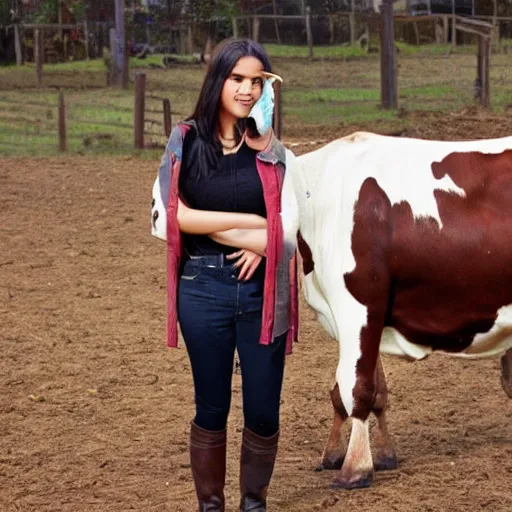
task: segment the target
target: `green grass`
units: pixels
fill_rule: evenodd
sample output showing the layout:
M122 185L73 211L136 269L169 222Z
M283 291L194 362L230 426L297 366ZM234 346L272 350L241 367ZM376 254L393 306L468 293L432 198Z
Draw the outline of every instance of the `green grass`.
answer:
M284 107L284 114L291 122L295 122L322 125L348 125L374 121L391 120L396 119L396 111L392 110L382 110L378 101L349 104L340 103L334 106L330 104L313 105L309 104L303 105L290 105Z
M289 99L295 103L323 103L352 102L357 101L361 102L368 101L378 101L380 93L379 91L372 89L325 88L324 89L293 90L284 92L283 97L285 102Z
M448 85L425 85L427 86L409 87L400 89L400 96L406 98L415 98L419 99L423 98L427 99L431 98L442 99L448 97L460 95L460 91L456 87Z
M104 62L102 58L97 59L83 60L71 60L67 62L55 63L50 63L44 64L44 69L50 71L104 71ZM133 68L155 66L163 65L163 54L154 54L142 59L134 57L129 57L129 66ZM34 63L29 62L20 68L13 64L0 66L0 71L16 69L29 70L34 67ZM172 55L172 58L176 60L180 63L185 63L192 62L193 58L192 55Z
M477 48L473 45L457 46L453 51L451 45L447 44L412 45L407 43L397 42L396 45L400 55L407 56L423 55L427 56L446 55L451 53L458 54L474 54ZM334 59L378 58L378 53L369 53L358 45L344 45L326 46L313 46L313 58ZM309 54L308 46L288 45L266 44L264 46L270 57L291 58L307 58Z
M343 59L359 57L362 58L367 56L367 54L360 46L341 45L337 46L313 46L313 58L334 58ZM306 58L309 56L309 51L307 46L282 45L272 44L265 44L264 46L270 57L293 58L299 57Z
M451 44L438 44L414 45L400 42L396 42L396 46L400 55L409 56L438 56L451 54L468 55L476 54L476 45L458 45L453 50Z

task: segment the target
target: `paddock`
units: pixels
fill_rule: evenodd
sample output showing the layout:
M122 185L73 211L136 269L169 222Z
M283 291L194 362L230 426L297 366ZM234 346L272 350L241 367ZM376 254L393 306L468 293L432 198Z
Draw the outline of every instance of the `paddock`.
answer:
M150 236L149 219L152 186L158 163L136 157L105 157L75 156L46 158L5 158L0 160L0 334L3 344L0 360L0 507L1 511L102 512L134 510L152 512L189 512L195 509L195 496L188 460L188 427L193 414L193 386L185 349L170 350L165 347L165 245ZM378 473L372 489L346 492L331 490L332 472L315 473L330 426L331 406L328 393L337 362L338 344L327 336L309 309L301 302L300 341L287 361L283 398L281 443L269 497L269 509L277 512L336 511L482 511L504 512L512 510L512 406L499 384L500 360L473 362L449 359L438 355L413 364L387 357L383 358L390 388L389 420L400 462L396 471ZM512 128L482 114L463 124L440 117L409 135L442 138L497 136ZM238 500L238 459L242 426L240 376L234 374L228 450L227 510L236 511ZM315 144L285 139L299 154ZM333 139L336 133L326 131L322 136Z

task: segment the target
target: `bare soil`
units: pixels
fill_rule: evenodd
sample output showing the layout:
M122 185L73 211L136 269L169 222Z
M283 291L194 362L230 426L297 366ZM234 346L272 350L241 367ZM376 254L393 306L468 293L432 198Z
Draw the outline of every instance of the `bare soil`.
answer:
M0 355L0 512L104 512L134 510L148 512L190 512L196 508L187 450L189 420L193 417L193 387L185 349L170 350L165 347L165 245L149 235L151 188L158 163L134 158L72 158L45 159L0 159L0 336L4 347ZM436 356L414 364L386 357L384 361L391 393L389 419L399 457L399 469L378 474L372 489L345 492L330 490L333 472L315 473L330 426L331 408L328 392L337 362L337 343L329 338L317 322L312 311L302 304L300 341L288 359L282 406L282 435L276 470L269 494L269 511L409 511L453 512L491 510L495 512L512 511L512 404L499 385L499 361L467 362ZM480 113L465 113L474 121L436 118L412 135L433 138L466 138L512 134L510 119L483 121ZM229 427L227 494L228 511L236 511L241 422L240 376L234 374L232 411ZM298 153L313 146L303 138ZM323 133L328 140L347 133Z

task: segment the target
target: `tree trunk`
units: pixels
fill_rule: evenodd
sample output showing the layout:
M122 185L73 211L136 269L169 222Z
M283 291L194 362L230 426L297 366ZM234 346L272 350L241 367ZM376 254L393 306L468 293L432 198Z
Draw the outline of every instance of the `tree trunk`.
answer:
M334 18L332 14L328 14L329 37L329 41L331 45L333 45L335 41L335 33L334 22Z
M276 0L272 0L273 9L274 19L275 28L277 41L278 44L281 44L281 40L278 27L277 13Z
M168 38L169 44L173 44L173 35L172 28L173 24L172 15L172 0L167 0L167 12L168 16L169 34Z
M499 53L501 50L500 44L499 25L497 18L498 12L498 0L492 0L493 5L492 30L491 34L492 34L494 50Z

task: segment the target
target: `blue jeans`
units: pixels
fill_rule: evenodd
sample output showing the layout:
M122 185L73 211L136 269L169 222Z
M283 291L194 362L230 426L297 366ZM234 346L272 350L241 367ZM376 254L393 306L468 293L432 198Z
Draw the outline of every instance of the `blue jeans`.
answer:
M226 427L231 401L231 389L235 347L238 351L242 376L243 409L245 426L258 435L266 437L275 434L279 428L279 410L285 358L286 333L278 337L269 345L258 344L262 319L263 287L262 273L248 281L239 281L231 266L219 268L209 268L196 261L187 260L180 278L178 294L178 318L190 360L194 379L196 411L195 423L200 427L209 430L222 430Z

